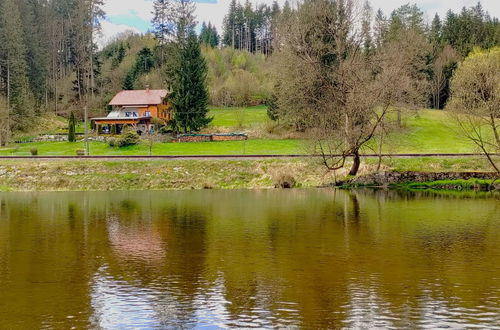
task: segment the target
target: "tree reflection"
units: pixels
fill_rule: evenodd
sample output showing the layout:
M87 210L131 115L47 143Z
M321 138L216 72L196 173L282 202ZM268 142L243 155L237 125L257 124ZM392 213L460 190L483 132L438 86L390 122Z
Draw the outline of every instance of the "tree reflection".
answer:
M372 327L414 328L431 325L461 327L471 324L487 327L499 323L500 289L499 202L493 198L376 191L295 190L289 191L215 191L31 194L0 194L0 327L21 321L24 328L59 327L111 327L131 325L136 327L159 328L210 326L233 327L303 327L307 328ZM24 313L33 315L27 319L19 317Z

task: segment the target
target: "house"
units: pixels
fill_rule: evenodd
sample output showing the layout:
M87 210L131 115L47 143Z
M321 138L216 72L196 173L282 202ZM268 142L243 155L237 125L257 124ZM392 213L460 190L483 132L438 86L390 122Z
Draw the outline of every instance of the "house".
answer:
M120 134L126 126L131 127L140 134L149 132L152 128L152 118L159 118L166 122L170 121L173 117L172 108L167 99L168 90L154 90L148 88L144 90L125 90L120 92L113 98L109 104L113 108L107 117L95 118L90 119L99 134Z

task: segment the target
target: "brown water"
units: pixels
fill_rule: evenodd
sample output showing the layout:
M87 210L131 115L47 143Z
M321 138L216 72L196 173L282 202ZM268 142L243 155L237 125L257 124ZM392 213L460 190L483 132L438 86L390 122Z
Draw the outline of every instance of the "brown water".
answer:
M404 194L393 192L347 192L327 190L295 190L291 191L223 191L67 193L0 193L0 329L49 329L90 328L123 329L218 327L389 328L418 328L459 327L500 328L500 198L488 195L461 195Z

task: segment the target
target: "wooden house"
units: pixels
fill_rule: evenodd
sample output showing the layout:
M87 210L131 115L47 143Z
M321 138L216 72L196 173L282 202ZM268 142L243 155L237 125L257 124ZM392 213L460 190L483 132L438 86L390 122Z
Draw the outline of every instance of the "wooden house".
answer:
M125 90L120 92L113 98L109 104L113 108L107 117L95 118L90 119L99 134L120 134L126 126L131 127L140 134L148 132L152 130L152 118L158 118L166 122L170 121L173 117L172 108L167 99L168 90L157 90L148 89L144 90Z

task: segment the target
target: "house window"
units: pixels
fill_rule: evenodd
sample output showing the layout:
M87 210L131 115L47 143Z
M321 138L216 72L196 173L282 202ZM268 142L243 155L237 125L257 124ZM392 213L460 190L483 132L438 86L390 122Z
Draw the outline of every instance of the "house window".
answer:
M137 112L133 112L133 117L138 117L138 113Z
M131 112L126 112L125 115L127 117L131 117Z
M151 117L151 112L149 111L147 111L144 113L145 117Z

